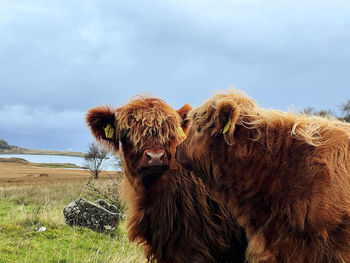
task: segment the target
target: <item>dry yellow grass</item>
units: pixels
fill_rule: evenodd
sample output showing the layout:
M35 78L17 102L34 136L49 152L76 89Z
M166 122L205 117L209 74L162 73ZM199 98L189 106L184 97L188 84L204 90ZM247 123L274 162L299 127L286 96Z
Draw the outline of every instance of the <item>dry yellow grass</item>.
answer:
M86 180L91 177L91 173L87 170L75 169L65 169L59 168L43 167L38 164L30 163L28 162L12 161L10 162L0 162L0 185L3 187L9 186L24 185L34 185L51 184L75 182L77 181ZM118 172L102 172L100 175L101 180L109 179L111 176L115 177Z

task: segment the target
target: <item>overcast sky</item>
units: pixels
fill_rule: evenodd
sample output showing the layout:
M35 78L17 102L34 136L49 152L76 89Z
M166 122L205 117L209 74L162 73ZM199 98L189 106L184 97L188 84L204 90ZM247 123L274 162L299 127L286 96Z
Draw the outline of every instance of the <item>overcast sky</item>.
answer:
M89 108L102 104L123 105L132 96L145 93L160 97L177 109L187 102L197 107L215 91L233 86L244 91L263 107L288 110L292 104L297 111L310 106L318 110L325 109L339 110L339 106L350 98L350 0L255 0L211 0L138 1L40 0L0 0L0 138L7 140L9 144L32 148L85 151L92 140L84 121L84 115Z

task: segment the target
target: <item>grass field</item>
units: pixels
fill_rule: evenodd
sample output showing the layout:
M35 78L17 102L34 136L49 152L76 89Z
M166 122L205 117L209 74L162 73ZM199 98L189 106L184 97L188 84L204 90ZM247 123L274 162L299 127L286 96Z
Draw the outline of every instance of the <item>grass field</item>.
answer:
M43 167L37 166L33 164L12 162L6 163L0 162L0 262L60 262L146 262L141 250L135 243L129 243L127 239L126 222L122 221L117 229L108 234L97 233L88 229L76 227L70 227L65 224L63 213L63 209L67 204L81 196L87 198L91 196L85 185L90 174L84 171L71 170ZM109 177L114 175L104 173L98 181L98 188L109 184ZM46 227L46 231L42 232L36 231L41 227Z

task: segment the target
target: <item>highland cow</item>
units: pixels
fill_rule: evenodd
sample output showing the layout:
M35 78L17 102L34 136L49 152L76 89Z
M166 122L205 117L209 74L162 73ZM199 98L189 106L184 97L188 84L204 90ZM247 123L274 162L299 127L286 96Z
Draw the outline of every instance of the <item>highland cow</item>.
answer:
M248 242L246 258L250 262L314 263L343 262L350 262L350 130L349 125L336 120L259 108L255 101L238 91L217 94L203 104L189 113L190 126L187 138L177 148L176 156L177 160L201 178L208 189L227 204L237 221L246 231Z
M245 233L236 223L228 209L220 202L209 195L200 179L177 163L174 156L176 147L183 138L187 129L188 123L185 119L187 113L192 107L185 105L177 112L161 99L144 97L137 97L118 109L102 106L91 109L87 115L87 122L94 137L115 152L119 152L122 158L125 175L123 190L128 206L128 236L131 241L135 241L143 245L146 257L152 262L184 263L189 262L244 262L246 244Z

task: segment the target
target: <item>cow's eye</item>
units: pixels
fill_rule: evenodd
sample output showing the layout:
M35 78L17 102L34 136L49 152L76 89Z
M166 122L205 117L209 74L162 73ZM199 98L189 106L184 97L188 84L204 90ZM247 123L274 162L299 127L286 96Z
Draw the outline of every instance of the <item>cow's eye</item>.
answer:
M201 127L198 126L197 128L197 132L201 132Z

